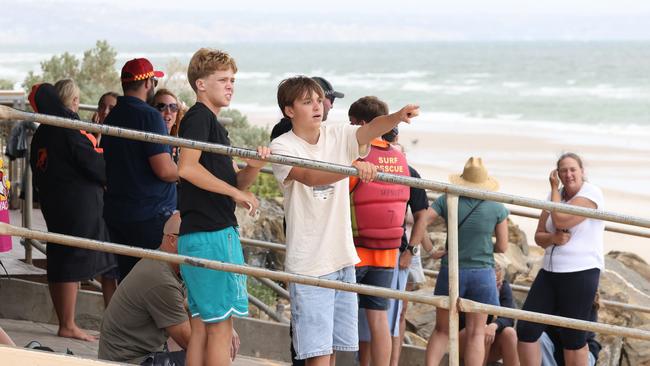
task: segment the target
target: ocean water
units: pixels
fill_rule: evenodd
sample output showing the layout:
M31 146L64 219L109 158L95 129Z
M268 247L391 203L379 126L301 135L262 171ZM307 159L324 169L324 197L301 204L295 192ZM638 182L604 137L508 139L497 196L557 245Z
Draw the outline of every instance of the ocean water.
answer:
M113 45L118 52L117 67L133 57L148 57L158 69L165 70L174 58L185 65L195 50L203 46L225 49L235 57L239 68L232 107L255 115L279 116L275 96L278 83L286 77L298 74L323 76L331 82L336 90L345 93L345 98L336 100L332 117L345 120L349 103L364 95L375 95L386 101L393 110L407 103L419 103L422 114L410 129L447 132L465 129L486 135L532 135L544 137L571 147L604 146L603 155L598 160L633 162L641 156L638 166L650 166L650 42L536 42L358 43L273 43L183 44ZM94 45L71 44L43 46L7 46L0 48L0 77L21 81L29 70L40 70L39 62L67 50L81 57L83 50ZM611 176L611 171L603 171L599 180L604 184L617 189L645 193L650 182L650 170L630 168L617 173L628 178L622 182ZM453 154L463 153L450 151L431 163L426 156L413 156L413 160L442 167L447 163L456 165L465 158ZM505 166L494 168L499 173L540 178L539 171L511 171ZM524 152L514 158L521 159L527 153L532 160L549 159L548 155L533 151ZM503 161L508 161L496 148L484 155Z
M239 67L235 104L261 110L276 110L275 93L278 82L288 76L297 74L320 75L330 80L336 89L346 93L345 106L363 95L377 95L395 108L409 102L420 103L423 113L444 114L475 120L496 120L509 122L566 123L602 128L614 127L627 129L650 124L650 42L452 42L448 43L292 43L263 44L251 43L206 45L228 50L236 59ZM80 56L83 50L93 45L53 45L36 49L25 46L4 46L0 52L0 77L21 81L28 70L39 70L38 62L67 50ZM156 66L164 70L172 58L186 63L200 44L154 44L139 46L114 44L118 54L118 68L126 59L144 56L152 60Z

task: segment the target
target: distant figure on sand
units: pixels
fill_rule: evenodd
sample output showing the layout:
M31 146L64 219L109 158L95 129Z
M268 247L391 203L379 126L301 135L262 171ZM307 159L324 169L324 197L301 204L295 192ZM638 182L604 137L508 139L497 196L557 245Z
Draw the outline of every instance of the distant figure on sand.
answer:
M501 203L465 197L460 197L458 205L458 235L459 297L491 305L499 305L496 281L494 252L501 253L506 251L508 244L507 208ZM469 366L483 365L486 350L485 341L487 314L473 313L465 313L466 325L466 347L463 356L464 364ZM451 183L477 189L496 191L499 186L498 182L489 175L480 157L471 157L466 163L462 174L452 174L449 178ZM435 328L428 342L426 354L426 364L431 366L439 364L447 349L449 338L449 310L437 308ZM449 296L449 275L447 255L442 258L442 263L435 287L434 295ZM429 211L428 224L432 223L437 216L447 219L448 215L446 194L437 198L432 205L433 211ZM417 238L424 235L426 227L416 225L412 235ZM496 237L496 244L492 242L493 233Z
M535 242L545 250L543 268L539 271L523 306L523 310L555 315L582 320L590 320L592 308L598 287L600 274L604 267L603 241L604 221L558 212L542 211L535 236ZM549 201L588 208L604 210L604 198L601 190L596 186L586 181L582 159L575 153L564 153L558 160L549 177L551 191L548 197ZM547 327L546 325L520 320L517 325L518 345L519 355L522 366L539 365L542 360L539 342L540 337ZM560 328L561 343L566 365L586 365L588 361L587 332L565 328Z
M30 163L33 173L34 187L38 191L43 215L49 231L91 239L108 241L109 237L101 214L103 206L103 188L106 182L105 167L101 151L96 145L94 136L82 131L41 124L36 131L31 144ZM47 276L50 293L59 322L58 335L90 341L96 339L83 331L75 324L75 311L79 282L102 275L105 306L116 288L115 278L104 276L117 266L111 254L51 243L47 244ZM78 120L79 88L69 79L57 83L58 89L48 83L33 86L29 99L34 111L40 113Z

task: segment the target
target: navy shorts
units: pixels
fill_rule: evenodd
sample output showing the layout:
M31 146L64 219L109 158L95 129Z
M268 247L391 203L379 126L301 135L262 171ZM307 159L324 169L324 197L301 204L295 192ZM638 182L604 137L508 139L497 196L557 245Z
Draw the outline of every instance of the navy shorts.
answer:
M563 273L549 272L541 268L532 285L529 293L522 308L524 310L582 320L591 320L592 309L599 282L600 271L597 267L587 270ZM536 342L546 329L546 325L542 324L519 320L517 324L517 335L519 340L523 342ZM560 337L564 349L573 350L582 348L586 343L586 331L564 328L560 328Z
M394 268L390 268L370 266L362 266L356 268L356 282L360 284L387 288L391 288L391 284L393 279ZM389 300L388 298L359 294L359 308L374 310L388 310Z
M481 303L499 306L499 301L496 283L496 277L494 268L461 268L459 271L459 297ZM448 296L449 282L448 267L441 267L440 271L438 275L434 291L434 295L444 296Z

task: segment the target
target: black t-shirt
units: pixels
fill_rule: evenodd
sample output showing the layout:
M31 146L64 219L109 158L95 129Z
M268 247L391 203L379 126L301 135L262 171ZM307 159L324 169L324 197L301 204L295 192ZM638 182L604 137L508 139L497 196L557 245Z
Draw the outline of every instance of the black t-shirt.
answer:
M228 196L211 192L204 190L181 178L179 193L179 208L182 220L179 234L186 234L196 232L207 232L220 230L232 226L237 226L237 221L234 213L235 209L235 202ZM180 124L179 136L188 139L225 145L230 145L227 131L218 121L214 113L204 104L197 102L185 115ZM238 183L231 156L212 153L202 152L198 162L217 178L233 186Z
M421 210L426 210L429 206L428 199L426 193L424 189L414 187L410 187L410 195L409 200L407 204L411 208L411 212L415 214L417 212ZM408 245L408 241L406 236L406 232L405 230L401 241L400 252L405 251ZM410 176L414 178L421 178L418 172L412 167L408 165Z

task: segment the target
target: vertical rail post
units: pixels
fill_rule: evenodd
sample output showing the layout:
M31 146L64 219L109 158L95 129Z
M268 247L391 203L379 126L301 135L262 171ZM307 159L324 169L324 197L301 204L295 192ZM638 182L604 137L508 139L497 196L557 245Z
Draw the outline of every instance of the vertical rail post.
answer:
M24 189L24 197L22 217L24 227L30 229L32 228L33 199L32 172L29 160L29 146L31 146L31 132L28 132L27 141L28 151L24 160L24 180L21 188ZM33 254L31 242L31 239L25 238L24 241L25 259L25 263L29 264L33 264Z
M457 304L459 293L459 285L458 240L458 209L459 197L455 195L447 194L446 202L447 202L447 216L448 253L449 297L449 366L459 366L459 316Z

